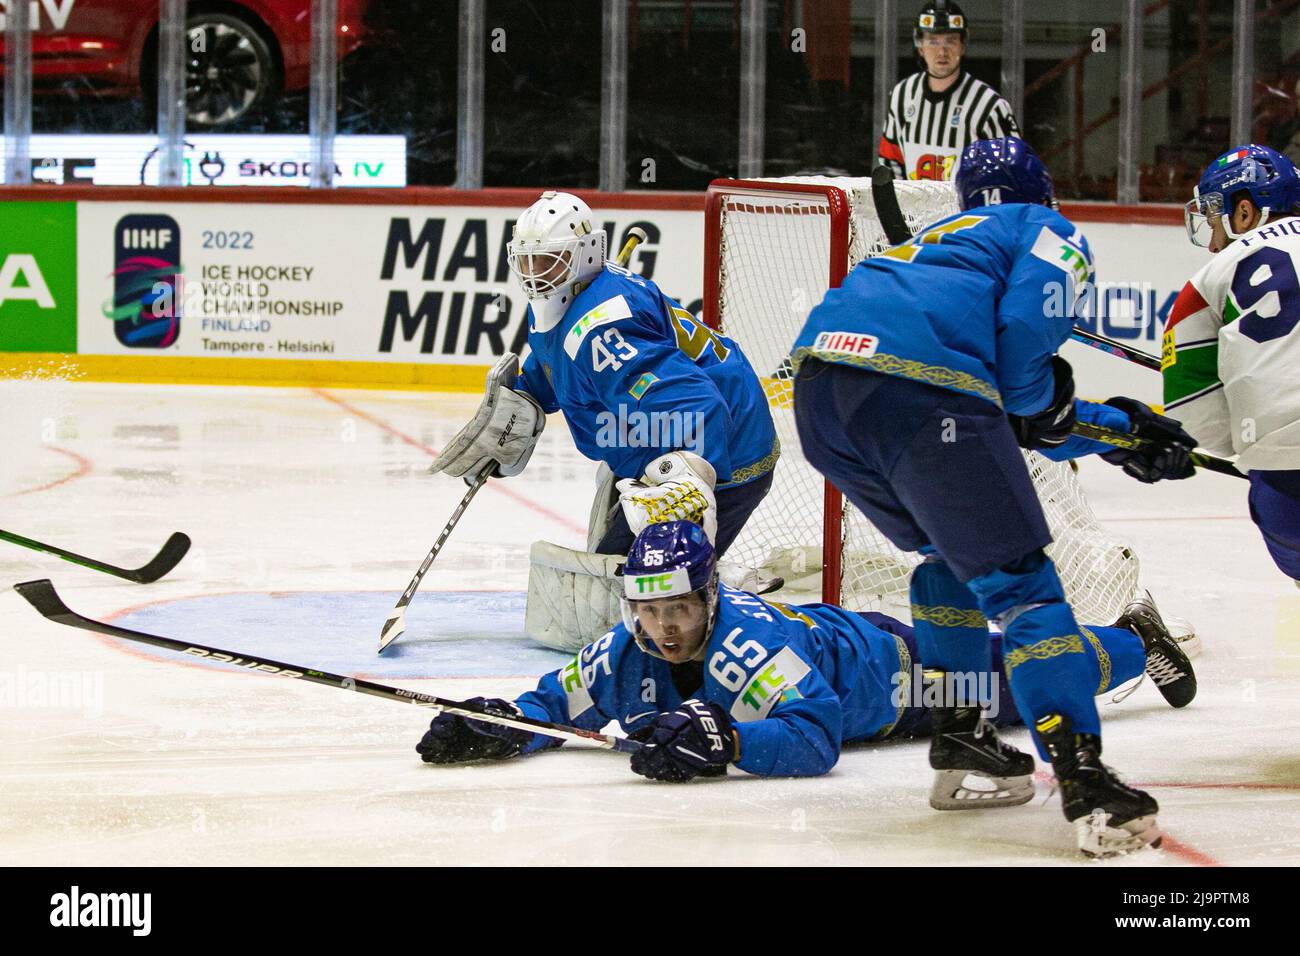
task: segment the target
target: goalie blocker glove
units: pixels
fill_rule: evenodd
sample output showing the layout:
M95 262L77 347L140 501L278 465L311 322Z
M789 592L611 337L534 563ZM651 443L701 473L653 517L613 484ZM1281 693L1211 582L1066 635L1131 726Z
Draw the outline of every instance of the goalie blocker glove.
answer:
M647 467L642 479L622 479L617 484L621 505L631 532L635 535L651 524L680 520L690 521L701 526L712 543L717 537L717 506L714 491L716 473L712 465L700 456L688 451L674 451L653 460Z
M1033 415L1025 416L1007 414L1019 445L1026 449L1052 449L1064 444L1070 439L1076 419L1074 399L1075 390L1072 369L1069 363L1058 355L1052 355L1052 366L1054 385L1051 403L1046 409Z
M510 758L519 754L535 735L516 728L470 720L457 715L440 713L432 721L429 728L415 748L424 762L434 764L448 764L478 760ZM512 703L502 699L475 697L466 702L504 715L519 716L523 713Z
M1196 447L1196 440L1185 431L1177 420L1158 414L1143 402L1121 396L1108 399L1105 404L1123 411L1130 419L1130 433L1155 443L1141 449L1116 449L1101 456L1105 461L1121 466L1126 473L1144 483L1188 478L1195 474L1195 468L1190 461L1190 454Z
M631 770L650 779L672 782L686 782L700 775L714 776L724 774L727 764L738 758L738 746L731 720L724 708L715 703L689 699L675 710L655 718L646 745L631 757Z
M518 355L506 353L488 375L485 396L474 416L447 445L431 467L430 473L444 472L454 477L474 478L490 463L495 463L491 476L510 477L523 471L545 426L545 414L539 403L526 393L513 390L519 369Z

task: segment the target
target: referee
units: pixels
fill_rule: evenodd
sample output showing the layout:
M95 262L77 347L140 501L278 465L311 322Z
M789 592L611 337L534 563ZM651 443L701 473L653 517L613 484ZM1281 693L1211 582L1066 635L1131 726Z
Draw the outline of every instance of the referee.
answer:
M891 168L897 178L920 180L950 180L955 172L955 164L965 146L976 140L1020 135L1009 104L991 87L961 69L967 42L967 21L960 7L950 0L933 0L921 8L913 33L915 47L926 68L898 82L891 91L888 113L878 149L878 162Z

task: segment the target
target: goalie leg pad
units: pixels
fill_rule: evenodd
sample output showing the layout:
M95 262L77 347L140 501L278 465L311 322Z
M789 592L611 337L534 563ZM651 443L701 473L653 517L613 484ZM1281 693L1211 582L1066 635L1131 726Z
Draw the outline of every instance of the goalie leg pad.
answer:
M614 573L625 557L577 551L543 541L536 541L531 547L529 582L526 606L525 630L529 637L548 647L573 653L602 636L621 620L622 579Z

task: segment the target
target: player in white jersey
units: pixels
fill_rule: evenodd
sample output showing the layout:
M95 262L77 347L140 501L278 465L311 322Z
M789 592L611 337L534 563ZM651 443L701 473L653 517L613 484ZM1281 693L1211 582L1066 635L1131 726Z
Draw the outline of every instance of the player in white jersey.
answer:
M916 20L913 42L924 69L896 83L890 95L888 112L878 149L878 162L892 169L896 177L918 180L952 180L959 156L967 145L977 140L1021 135L1009 105L996 90L962 70L962 60L966 50L968 21L957 3L934 0L924 5Z
M1185 213L1190 239L1215 254L1183 287L1167 320L1162 347L1165 406L1204 447L1219 454L1238 454L1237 466L1250 475L1250 511L1278 568L1300 584L1300 332L1300 205L1300 176L1291 160L1270 148L1253 144L1235 148L1216 158L1203 174Z

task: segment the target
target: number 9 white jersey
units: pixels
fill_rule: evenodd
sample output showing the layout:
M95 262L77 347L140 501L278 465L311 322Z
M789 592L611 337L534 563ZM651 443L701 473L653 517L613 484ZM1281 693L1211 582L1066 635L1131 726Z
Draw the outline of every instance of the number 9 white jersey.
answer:
M1287 470L1300 468L1300 335L1295 331L1300 319L1300 217L1276 220L1239 238L1215 256L1190 279L1178 297L1167 322L1162 345L1165 411L1179 420L1203 447L1220 455L1239 454L1239 469Z

